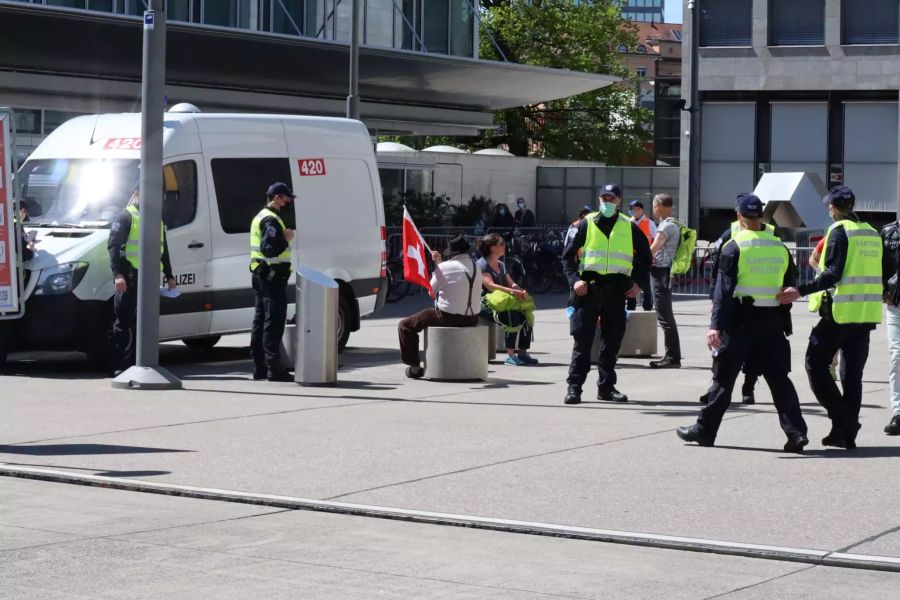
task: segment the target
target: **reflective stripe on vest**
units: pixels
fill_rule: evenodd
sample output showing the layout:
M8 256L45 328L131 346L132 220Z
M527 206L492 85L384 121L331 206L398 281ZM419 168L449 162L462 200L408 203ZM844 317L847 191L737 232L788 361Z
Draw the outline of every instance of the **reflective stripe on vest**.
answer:
M743 230L739 221L733 221L730 226L731 237L733 238L740 234ZM774 235L776 229L774 225L770 224L764 224L765 231Z
M735 298L752 298L755 307L775 307L779 305L776 296L783 284L789 263L789 256L784 244L769 231L757 231L743 230L728 243L734 243L740 248L737 283L734 293Z
M630 275L632 271L634 249L632 235L632 222L625 216L618 214L617 220L608 239L594 222L598 213L591 213L585 217L587 224L587 234L581 258L581 264L580 273L589 272L594 272L601 275L616 274Z
M267 257L260 251L261 239L261 223L266 218L274 218L280 226L283 234L286 229L284 222L279 214L267 207L265 207L255 216L251 223L250 230L250 270L255 270L258 265L263 262L269 265L282 264L290 264L291 260L291 250L290 245L276 257Z
M832 316L835 322L840 324L861 323L880 324L882 317L882 243L879 233L867 223L839 220L829 227L825 240L825 249L820 259L820 270L824 270L830 234L838 227L842 227L847 235L848 243L847 258L841 280L839 280L833 293ZM810 310L816 312L820 308L825 292L819 292L810 297Z
M139 270L139 255L140 243L139 239L140 225L140 213L138 208L133 205L128 205L125 210L131 215L131 225L125 247L125 259L135 270ZM162 223L160 226L160 256L164 251L164 229ZM163 269L162 262L160 262L160 271Z

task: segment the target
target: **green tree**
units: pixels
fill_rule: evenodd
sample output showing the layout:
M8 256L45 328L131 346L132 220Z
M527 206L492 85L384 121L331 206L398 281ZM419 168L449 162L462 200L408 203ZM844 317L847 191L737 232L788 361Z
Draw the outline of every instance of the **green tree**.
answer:
M476 145L485 148L505 143L515 155L541 155L563 158L605 161L611 164L621 164L626 158L644 152L644 144L650 137L651 113L635 104L636 83L622 64L618 48L621 43L632 48L636 42L635 30L621 17L620 0L484 0L481 19L508 60L512 62L552 68L609 74L626 78L622 84L565 99L546 102L539 105L506 109L495 114L498 130L486 132ZM482 59L503 60L487 34L480 37L480 54Z

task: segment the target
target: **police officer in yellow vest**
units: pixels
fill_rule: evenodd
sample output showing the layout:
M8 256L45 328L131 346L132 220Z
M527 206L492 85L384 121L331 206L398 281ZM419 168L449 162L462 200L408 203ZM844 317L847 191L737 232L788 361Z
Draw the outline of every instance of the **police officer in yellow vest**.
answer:
M137 293L138 271L139 266L140 198L139 191L135 189L128 204L112 222L108 242L108 251L115 284L114 313L115 319L112 332L112 342L114 350L111 367L115 374L133 365L135 359ZM175 289L176 284L170 261L164 226L160 228L161 254L161 270L170 289Z
M719 258L722 247L743 230L739 220L734 220L713 245L715 256L711 272L712 285L709 296L711 300L714 296L719 266ZM743 371L745 375L741 390L742 404L749 405L755 404L755 387L760 375L754 364L752 355L745 364ZM708 404L711 391L711 387L699 399L701 404ZM774 225L767 223L763 223L764 230L774 235L777 233ZM739 203L744 194L740 194L737 199ZM786 333L790 335L791 331Z
M677 435L685 441L696 442L703 446L713 446L723 417L730 404L734 385L743 365L751 357L770 387L781 426L788 439L784 446L785 452L801 452L808 443L806 424L802 416L796 390L788 375L790 371L790 345L786 336L790 329L789 306L782 306L775 297L783 288L796 283L796 268L784 244L764 227L761 221L763 206L759 198L752 194L742 194L739 198L738 212L741 231L722 247L707 343L714 354L713 377L709 401L694 426L677 428Z
M570 329L574 344L567 382L568 390L564 400L565 404L578 404L581 400L582 387L590 369L592 347L599 318L602 341L599 359L598 399L625 403L628 397L615 388L617 381L615 366L626 326L626 298L635 298L649 279L649 268L652 261L649 244L646 237L636 224L618 211L621 204L621 191L616 184L608 184L601 190L600 211L589 214L570 229L563 252L563 270L572 288L569 307Z
M267 193L268 203L254 218L250 227L250 266L253 288L256 294L255 311L251 334L251 352L254 363L253 380L288 381L294 380L283 366L280 350L285 327L287 307L287 283L291 273L291 243L294 238L294 230L286 228L282 213L296 197L286 183L276 182L269 186Z
M784 290L778 298L784 302L792 302L801 296L810 295L809 310L819 313L821 319L811 332L806 354L806 368L811 388L817 399L827 411L832 423L832 430L822 441L822 445L851 449L856 448L856 438L860 425L858 420L862 398L862 375L868 356L871 331L881 322L884 289L882 279L882 243L878 232L854 213L855 196L850 188L838 185L824 198L834 222L826 233L825 247L821 258L819 275L810 283ZM842 393L828 370L837 349L842 351L841 372Z

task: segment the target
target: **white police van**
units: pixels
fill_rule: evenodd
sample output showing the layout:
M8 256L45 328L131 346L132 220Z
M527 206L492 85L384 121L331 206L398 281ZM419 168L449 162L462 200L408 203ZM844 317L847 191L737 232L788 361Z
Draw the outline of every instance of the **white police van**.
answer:
M351 331L359 329L359 319L384 305L385 228L379 177L370 135L362 123L346 119L272 115L204 114L189 105L186 112L166 112L164 126L164 217L168 230L168 246L181 297L160 299L160 336L163 341L182 339L190 348L209 349L225 334L248 331L252 320L254 300L249 269L249 224L266 201L265 192L270 184L279 180L291 185L297 197L284 221L297 230L293 263L327 273L340 284L338 343L343 349ZM108 355L114 285L107 248L110 223L126 204L139 181L141 114L105 114L71 119L49 135L19 169L16 184L30 214L25 231L36 233L36 254L25 266L26 316L14 325L14 350L83 350L101 366ZM289 287L289 316L293 314L294 277Z

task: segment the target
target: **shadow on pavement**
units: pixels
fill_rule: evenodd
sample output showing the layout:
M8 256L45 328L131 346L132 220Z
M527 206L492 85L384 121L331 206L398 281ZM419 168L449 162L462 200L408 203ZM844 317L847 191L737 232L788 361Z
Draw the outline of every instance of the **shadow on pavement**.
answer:
M33 456L60 456L83 455L132 454L155 453L175 453L194 452L194 450L187 450L101 444L48 444L44 445L0 445L0 454L28 455Z
M853 450L846 450L838 448L821 448L807 449L801 454L795 454L785 453L781 448L753 447L739 446L717 445L716 448L722 449L780 454L784 459L815 459L819 458L836 459L890 458L900 457L900 446L861 446Z

